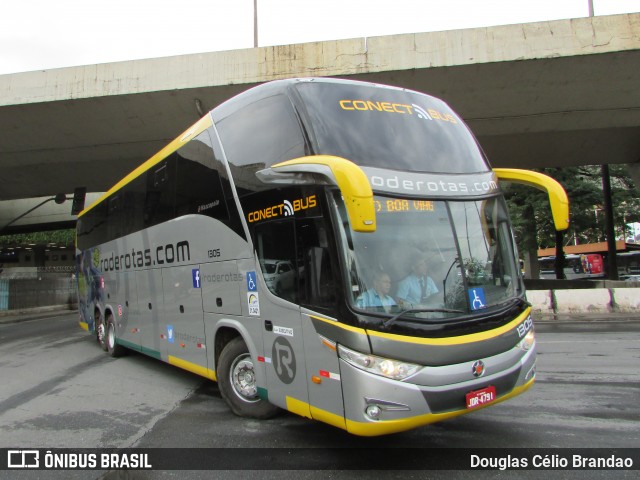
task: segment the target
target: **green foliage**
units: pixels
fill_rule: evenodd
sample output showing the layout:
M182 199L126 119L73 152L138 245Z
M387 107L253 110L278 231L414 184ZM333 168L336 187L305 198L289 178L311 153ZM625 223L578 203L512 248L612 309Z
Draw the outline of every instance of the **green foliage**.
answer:
M0 246L8 246L28 244L43 244L56 243L54 244L73 246L75 239L75 229L67 229L65 230L57 230L41 232L18 234L4 235L0 236Z
M603 210L602 174L600 166L582 166L584 167L551 168L536 170L550 176L562 184L568 194L570 205L570 228L564 234L565 244L577 242L579 244L591 243L605 240L605 214ZM505 184L504 189L519 249L522 251L555 246L555 233L548 199L545 193L534 188L513 184ZM624 232L624 224L640 220L640 191L630 179L625 165L610 165L610 169L616 236L625 236L629 232Z

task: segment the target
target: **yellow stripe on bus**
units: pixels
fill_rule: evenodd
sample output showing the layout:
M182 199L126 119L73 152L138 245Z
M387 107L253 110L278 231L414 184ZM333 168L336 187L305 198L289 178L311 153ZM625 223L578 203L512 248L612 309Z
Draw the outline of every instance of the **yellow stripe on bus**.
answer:
M192 126L153 156L126 176L97 200L78 215L80 217L102 202L112 194L131 182L147 171L152 167L163 160L193 138L201 133L213 124L211 115L207 114Z
M476 411L483 408L488 407L509 399L522 393L531 387L536 378L530 380L524 385L515 388L510 392L490 403L471 409L464 409L438 414L425 414L403 419L395 420L371 422L359 422L346 419L347 432L361 436L374 436L395 433L412 429L429 424L438 422Z
M371 336L401 342L424 345L435 345L439 346L454 345L458 345L482 341L494 338L508 332L524 321L529 314L531 309L527 308L523 313L510 322L500 327L482 332L454 337L440 338L428 338L414 337L387 333L371 330L366 330L317 316L313 315L309 315L311 318L325 322L339 328L363 335L369 334Z
M346 421L344 417L312 406L310 406L311 415L313 419L333 426L341 429L346 430Z
M309 317L329 324L333 326L359 334L366 335L366 331L361 328L355 327L338 322L338 321L309 314L305 314Z
M353 421L327 411L314 407L308 403L286 396L287 409L291 412L307 418L311 418L348 431L350 433L361 436L375 436L401 432L452 418L479 410L486 407L491 406L509 399L518 395L529 389L535 381L535 376L522 386L516 387L510 392L490 403L471 409L464 409L438 414L431 413L395 420L386 420L366 422Z
M287 410L293 413L303 417L311 419L310 406L308 403L294 398L292 397L286 396L286 406Z
M179 358L174 356L168 355L168 363L178 367L214 381L217 381L216 372L213 370L207 368L185 360Z
M497 337L512 330L525 320L530 313L531 308L527 308L523 313L507 324L497 328L482 332L454 337L440 338L428 338L412 337L394 334L390 334L369 330L368 332L371 336L408 343L424 345L436 345L440 346L459 345L487 340Z

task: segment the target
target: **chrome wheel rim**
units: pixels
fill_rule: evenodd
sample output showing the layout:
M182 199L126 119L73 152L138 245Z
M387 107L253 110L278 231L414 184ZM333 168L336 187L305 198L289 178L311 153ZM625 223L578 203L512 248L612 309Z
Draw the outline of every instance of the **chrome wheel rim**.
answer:
M112 350L115 344L115 330L111 323L108 328L107 333L108 345Z
M104 326L103 322L100 319L98 322L97 329L98 340L101 345L104 341L105 337Z
M234 361L230 370L230 379L233 390L237 397L243 401L249 403L254 403L260 400L257 396L257 390L254 366L249 354L246 353L237 357Z

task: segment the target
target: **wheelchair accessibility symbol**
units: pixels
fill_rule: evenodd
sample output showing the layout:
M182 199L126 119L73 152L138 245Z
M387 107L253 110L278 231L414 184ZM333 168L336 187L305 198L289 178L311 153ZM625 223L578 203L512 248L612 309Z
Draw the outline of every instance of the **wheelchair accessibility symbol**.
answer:
M483 288L475 288L468 291L468 292L471 309L474 310L482 309L486 308L486 304L485 293Z
M254 271L249 271L246 276L247 282L247 288L249 292L256 292L257 290L256 272Z

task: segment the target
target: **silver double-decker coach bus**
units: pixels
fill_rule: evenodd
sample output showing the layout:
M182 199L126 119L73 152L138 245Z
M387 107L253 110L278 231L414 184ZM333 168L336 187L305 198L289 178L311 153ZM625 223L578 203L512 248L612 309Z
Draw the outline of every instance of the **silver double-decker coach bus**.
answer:
M76 233L80 323L112 357L130 348L218 382L222 396L236 415L267 419L282 409L362 435L378 435L401 431L460 415L507 399L528 389L535 379L535 337L507 211L497 180L526 182L548 190L557 227L564 229L568 212L564 191L550 178L520 170L492 170L468 127L443 101L414 91L362 82L331 79L293 79L267 83L248 90L218 106L80 214Z

